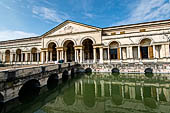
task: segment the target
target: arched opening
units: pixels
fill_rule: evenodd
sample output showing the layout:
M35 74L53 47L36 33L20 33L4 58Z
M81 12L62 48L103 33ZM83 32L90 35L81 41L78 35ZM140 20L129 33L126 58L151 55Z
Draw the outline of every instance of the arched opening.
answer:
M48 48L48 57L49 55L48 61L50 59L52 61L56 61L57 60L57 56L56 45L54 42L50 42L52 43L49 43Z
M54 74L50 75L50 76L47 81L47 88L50 90L55 88L58 84L58 74Z
M117 76L119 76L120 72L118 68L114 68L110 71L112 71L112 75Z
M40 89L40 82L38 80L34 79L27 81L21 88L19 91L19 95L18 93L19 97L19 100L23 103L31 101L33 99L39 95Z
M86 74L91 74L92 73L92 69L90 68L86 68L85 71Z
M8 62L6 63L10 62L10 50L6 50L5 53L5 62Z
M32 61L35 62L37 61L37 48L32 48L31 51L32 57Z
M64 45L65 53L65 57L68 63L69 62L75 61L75 53L74 46L74 42L70 40L69 40L65 42Z
M153 59L153 46L151 46L151 40L149 39L143 39L142 41L141 39L140 46L140 55L141 59L149 59L147 58Z
M153 77L153 69L149 68L146 68L144 72L145 72L145 76L150 78Z
M17 49L16 52L16 61L21 62L21 49Z
M90 39L85 39L82 43L84 51L84 60L93 60L93 41Z
M109 50L110 54L110 58L111 60L114 59L120 59L120 52L119 43L114 41L110 43L109 47L110 51Z

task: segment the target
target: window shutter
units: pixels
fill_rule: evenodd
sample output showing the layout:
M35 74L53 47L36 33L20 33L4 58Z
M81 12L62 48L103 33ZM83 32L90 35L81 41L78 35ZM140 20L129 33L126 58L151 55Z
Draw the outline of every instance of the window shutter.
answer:
M149 58L152 59L153 59L153 47L151 46L149 46Z
M120 59L120 48L117 49L117 55L119 61Z

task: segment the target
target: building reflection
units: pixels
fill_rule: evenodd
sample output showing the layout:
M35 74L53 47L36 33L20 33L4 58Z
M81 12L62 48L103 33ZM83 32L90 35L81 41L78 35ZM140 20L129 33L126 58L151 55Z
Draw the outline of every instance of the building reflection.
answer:
M50 108L50 110L54 109L64 113L67 112L91 112L95 113L112 112L117 112L126 113L131 112L131 110L135 112L135 111L140 113L152 111L165 113L170 112L169 104L170 98L170 94L169 83L156 83L141 81L126 81L121 79L117 79L113 78L105 79L105 77L87 76L85 78L75 82L74 85L68 86L68 88L66 89L62 95L57 97L55 102L53 103L49 103L41 109L46 109Z

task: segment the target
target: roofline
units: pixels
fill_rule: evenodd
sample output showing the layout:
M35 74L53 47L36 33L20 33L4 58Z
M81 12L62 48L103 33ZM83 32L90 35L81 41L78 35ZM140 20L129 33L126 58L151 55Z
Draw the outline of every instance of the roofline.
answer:
M67 22L71 22L81 24L87 26L88 26L102 30L102 28L91 25L86 24L74 21L70 20L65 20L65 21L59 24L53 28L41 35L41 37L48 35L48 33L52 32L52 31L63 24Z
M40 36L34 36L36 37L31 37L25 38L15 39L3 41L0 41L0 43L4 43L16 41L20 41L25 40L34 39L38 38L37 39L42 37Z
M144 22L132 24L128 24L115 26L107 27L102 28L103 30L112 29L117 29L124 28L128 27L126 28L131 27L142 26L150 24L160 23L165 22L170 22L170 19L165 19L167 20L162 20L154 21Z

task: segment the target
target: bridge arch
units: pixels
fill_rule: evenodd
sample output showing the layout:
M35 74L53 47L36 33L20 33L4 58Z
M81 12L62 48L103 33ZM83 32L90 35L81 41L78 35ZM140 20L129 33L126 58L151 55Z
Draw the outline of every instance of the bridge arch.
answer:
M23 85L20 89L18 94L19 96L19 100L24 103L25 102L29 101L33 99L37 96L39 95L40 89L40 82L39 81L35 79L30 79L32 80L29 80L23 84Z
M59 82L58 78L58 74L57 73L55 74L51 74L48 79L47 82L47 87L49 90L54 89L58 84L58 80Z

